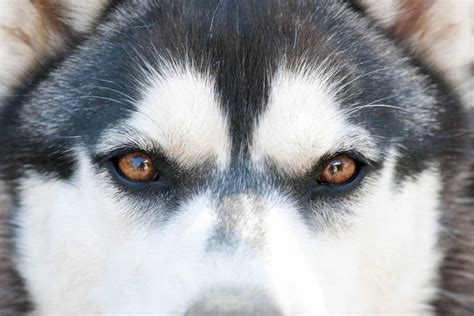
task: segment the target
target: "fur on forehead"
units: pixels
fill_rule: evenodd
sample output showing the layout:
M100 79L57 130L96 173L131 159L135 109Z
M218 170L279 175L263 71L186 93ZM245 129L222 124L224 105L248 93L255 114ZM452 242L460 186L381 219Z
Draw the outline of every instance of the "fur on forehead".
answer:
M134 51L140 55L137 59L139 63L150 64L150 68L165 72L168 67L162 67L163 60L189 60L198 71L214 78L216 90L224 113L230 122L234 154L237 147L250 140L255 121L266 111L271 90L282 59L291 69L300 68L301 64L314 65L304 70L323 74L328 82L339 82L338 97L347 96L346 105L382 104L412 106L411 111L424 111L423 107L432 107L432 97L422 100L416 91L423 90L424 84L410 68L403 73L395 69L408 67L395 60L400 57L397 51L387 54L385 46L389 44L381 40L376 44L370 37L379 36L364 23L355 23L355 17L330 1L316 4L307 2L290 5L285 2L264 2L260 3L244 2L237 6L231 1L207 2L203 4L189 3L186 7L174 2L165 1L156 4L161 10L150 10L148 14L132 22L135 41ZM315 16L332 16L332 19L316 19ZM406 100L407 96L417 95L418 99ZM156 21L141 28L146 21ZM387 124L398 120L383 120ZM404 101L396 95L405 95ZM333 40L336 34L339 40ZM364 95L370 88L370 94Z
M137 113L137 103L143 93L143 83L153 81L166 82L174 67L189 64L209 100L219 105L220 109L213 107L212 113L217 113L216 121L228 121L214 126L229 125L222 138L231 146L232 157L250 147L257 124L271 109L270 98L279 82L279 67L283 62L292 70L317 74L325 83L326 93L335 97L338 104L345 107L348 120L356 125L366 126L370 134L378 137L378 144L382 146L381 139L405 140L404 146L421 148L419 135L427 134L437 127L431 117L435 116L433 96L420 93L429 85L407 62L399 61L402 53L390 46L392 52L386 53L389 42L381 39L374 29L351 13L330 1L318 3L300 2L294 5L284 2L243 2L238 6L232 1L191 2L185 7L178 1L141 3L143 13L127 15L129 3L124 3L108 22L101 26L94 38L87 42L74 54L35 91L38 95L21 115L35 117L26 121L35 121L37 125L27 127L31 133L46 133L53 137L58 134L72 143L77 137L87 145L95 146L103 131L117 122L122 122ZM68 92L60 95L56 92L59 87ZM53 117L56 121L38 122ZM289 103L282 111L292 109ZM316 20L318 16L332 17ZM214 144L225 144L222 140Z

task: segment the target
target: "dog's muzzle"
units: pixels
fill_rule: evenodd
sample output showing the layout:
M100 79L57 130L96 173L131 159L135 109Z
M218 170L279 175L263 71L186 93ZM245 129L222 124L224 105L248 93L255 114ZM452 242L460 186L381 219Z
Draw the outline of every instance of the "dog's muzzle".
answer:
M202 298L191 306L185 314L187 316L215 316L219 315L226 316L234 316L241 315L245 316L256 315L283 315L281 311L274 305L268 297L252 290L247 291L243 290L238 291L225 289L226 290L215 290L208 293Z

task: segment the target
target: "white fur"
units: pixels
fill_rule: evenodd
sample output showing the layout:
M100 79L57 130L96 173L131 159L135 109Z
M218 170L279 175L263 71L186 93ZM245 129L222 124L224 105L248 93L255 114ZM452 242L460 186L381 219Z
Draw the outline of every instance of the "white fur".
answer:
M269 158L283 170L293 173L302 173L313 167L316 162L324 155L352 149L358 149L369 158L375 158L377 154L374 149L374 145L364 130L349 123L344 116L343 106L333 93L338 88L328 83L328 79L323 76L318 76L318 72L310 71L296 73L289 70L283 69L278 72L273 82L267 109L257 123L252 152L254 160L258 162L265 158Z
M252 288L266 291L284 313L317 315L359 313L422 315L428 313L427 302L434 296L436 271L441 256L436 246L438 231L437 199L439 188L438 174L435 169L423 172L417 180L408 182L398 190L393 187L394 164L388 162L380 176L366 185L364 197L352 206L354 212L347 227L336 235L320 231L310 231L292 202L276 192L260 198L259 204L267 210L259 223L265 232L262 244L256 248L248 231L242 230L240 246L232 253L225 246L206 253L206 243L216 223L215 200L205 192L187 201L171 221L165 224L158 219L157 224L144 224L126 215L132 207L101 174L97 175L83 154L78 175L72 182L48 181L34 174L22 183L21 197L23 212L20 218L19 245L23 255L19 258L21 271L37 304L37 315L98 313L103 314L131 313L181 314L209 290L232 287L248 290ZM242 224L252 220L252 212L243 212ZM244 208L250 207L248 198L242 196Z
M213 79L205 75L200 74L189 67L181 68L176 65L170 65L162 75L156 73L150 76L142 90L142 99L138 101L137 111L128 122L118 129L104 135L101 150L115 147L125 142L138 143L143 149L158 146L170 157L181 163L185 167L191 167L203 162L207 159L213 159L222 167L228 163L230 152L230 142L228 131L227 121L220 108L218 99L215 93Z

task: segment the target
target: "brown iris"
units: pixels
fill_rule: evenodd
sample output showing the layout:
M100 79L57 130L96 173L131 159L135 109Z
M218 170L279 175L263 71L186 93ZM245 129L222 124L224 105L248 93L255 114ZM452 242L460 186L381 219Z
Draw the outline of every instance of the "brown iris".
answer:
M353 178L357 171L357 164L354 159L353 159L347 155L340 155L331 159L326 165L324 169L320 175L318 181L323 184L343 184L349 181Z
M147 155L143 153L139 152L132 152L119 157L117 164L117 166L122 176L129 180L133 181L142 182L148 182L153 180L157 177L158 173L154 166L152 159Z

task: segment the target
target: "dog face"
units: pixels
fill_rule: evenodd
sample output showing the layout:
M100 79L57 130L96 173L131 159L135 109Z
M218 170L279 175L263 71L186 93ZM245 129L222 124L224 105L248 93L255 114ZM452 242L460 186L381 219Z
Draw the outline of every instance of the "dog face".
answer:
M10 181L16 207L14 219L18 269L39 313L163 313L201 315L212 313L316 314L357 312L428 313L436 292L442 250L438 247L440 199L451 165L443 157L455 158L450 151L459 145L453 131L464 121L456 98L360 17L338 2L322 1L314 3L254 2L162 2L124 4L113 12L97 32L26 93L15 99L4 115L5 178Z

